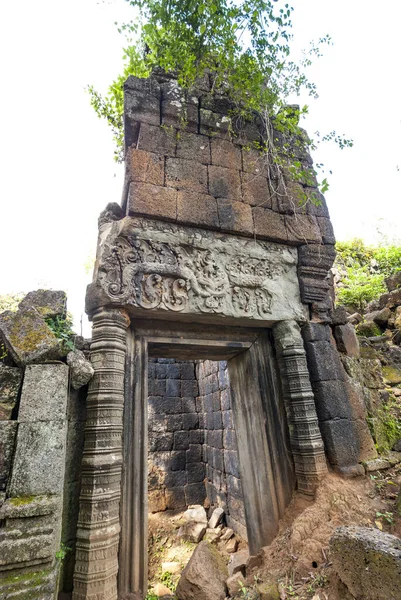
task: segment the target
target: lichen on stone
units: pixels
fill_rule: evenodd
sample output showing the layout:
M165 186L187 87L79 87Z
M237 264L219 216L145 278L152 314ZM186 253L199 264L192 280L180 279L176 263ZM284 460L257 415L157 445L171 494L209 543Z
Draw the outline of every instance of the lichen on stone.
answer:
M390 365L387 365L382 367L384 382L387 384L392 386L397 385L401 383L401 369L398 368Z
M26 505L34 501L35 499L40 500L41 498L37 496L31 495L29 496L23 496L11 498L9 498L9 503L15 506L21 506Z

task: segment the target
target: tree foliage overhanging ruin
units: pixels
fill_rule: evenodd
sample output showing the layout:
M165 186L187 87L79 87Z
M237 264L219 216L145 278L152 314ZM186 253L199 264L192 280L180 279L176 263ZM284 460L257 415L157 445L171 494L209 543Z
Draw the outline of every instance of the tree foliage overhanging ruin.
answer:
M300 61L293 60L291 54L293 7L281 0L205 0L198 2L191 0L127 0L132 7L134 20L117 26L126 39L122 72L111 84L105 97L89 85L91 103L100 118L105 118L111 127L116 145L115 156L117 161L123 160L123 86L128 76L147 77L156 69L175 74L181 86L189 90L206 71L213 74L212 93L226 95L233 104L232 116L250 119L257 113L266 124L266 131L271 131L271 123L284 139L299 139L312 150L322 141L334 141L342 148L353 145L351 141L333 131L325 135L316 132L314 139L306 137L299 125L300 118L308 112L308 106L287 110L288 99L306 92L311 97L317 97L317 86L306 76L314 58L321 57L321 47L332 42L327 34L304 51ZM284 153L277 154L272 140L267 139L264 148L279 166L291 164L292 177L302 182L309 177L302 164L291 155L291 144L284 144ZM323 178L320 186L323 193L327 188L327 179ZM323 164L316 164L317 169L323 169Z

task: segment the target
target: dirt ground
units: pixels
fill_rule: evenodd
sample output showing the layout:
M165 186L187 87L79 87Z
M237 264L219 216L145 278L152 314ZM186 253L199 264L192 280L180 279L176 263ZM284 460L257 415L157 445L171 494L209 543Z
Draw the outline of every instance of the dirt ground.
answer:
M401 464L394 468L384 472L377 472L357 480L345 480L333 474L325 478L317 492L315 500L311 502L297 495L290 504L280 525L280 531L272 544L263 550L264 560L263 568L256 569L248 579L248 583L252 585L252 578L264 581L278 581L281 600L291 598L295 600L346 600L352 598L338 579L331 567L329 548L329 540L336 527L344 525L354 525L374 527L401 537L401 518L397 516L395 505L401 482Z
M362 479L345 480L333 474L328 475L321 484L313 501L296 494L281 521L279 533L271 545L263 550L263 565L253 570L247 577L246 584L250 596L243 594L241 598L253 598L252 591L257 583L270 581L277 583L281 600L353 600L330 566L329 540L336 527L343 525L354 525L374 527L401 537L401 518L397 516L395 503L401 484L401 464L389 470L373 473ZM183 570L195 548L195 544L176 540L176 533L182 522L182 512L168 511L149 515L149 585L162 581L161 566L163 562L179 562ZM175 585L180 577L178 573L167 583Z

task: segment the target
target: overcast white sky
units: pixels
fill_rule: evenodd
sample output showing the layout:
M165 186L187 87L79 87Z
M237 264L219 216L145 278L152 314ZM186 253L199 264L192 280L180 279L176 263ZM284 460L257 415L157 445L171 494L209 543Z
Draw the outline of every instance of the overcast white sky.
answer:
M83 265L96 248L97 216L107 203L120 200L122 185L122 168L113 162L111 137L105 124L98 120L83 89L90 82L103 92L120 68L123 40L116 31L114 20L127 21L131 15L129 7L121 0L100 3L96 0L3 0L0 4L0 120L0 195L1 209L0 232L0 293L30 290L42 286L68 290L70 308L77 323L84 309L85 288L89 279ZM401 172L401 132L400 37L401 1L391 0L379 4L374 0L294 0L294 35L299 47L306 46L309 40L330 33L335 43L317 63L311 75L318 85L320 97L312 106L306 126L309 132L335 130L355 139L354 149L341 151L333 147L320 150L314 159L332 169L330 192L326 195L338 240L358 236L372 241L378 228L387 235L401 237Z

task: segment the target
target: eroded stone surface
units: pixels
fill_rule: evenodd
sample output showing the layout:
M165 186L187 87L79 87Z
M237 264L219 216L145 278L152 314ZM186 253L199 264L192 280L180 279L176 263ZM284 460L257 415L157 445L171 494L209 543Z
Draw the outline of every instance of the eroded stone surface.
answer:
M54 495L41 495L39 496L22 496L9 498L5 501L0 510L0 519L15 519L44 516L50 515L54 513L60 505L60 496Z
M190 506L184 513L183 517L186 521L190 521L200 523L207 524L207 517L206 512L203 506L199 505Z
M202 539L206 531L206 524L197 522L190 521L181 526L177 534L177 538L189 541L193 543L199 543Z
M71 384L74 389L78 389L83 386L89 383L94 374L94 370L89 360L86 359L84 353L79 350L75 350L67 355L67 363L70 367L70 374Z
M20 422L47 421L65 420L68 390L68 367L64 364L45 364L43 365L30 365L26 367L24 381L22 389L19 413L18 417Z
M222 521L225 513L224 509L220 507L219 507L215 509L214 510L208 524L209 528L213 529L217 527Z
M53 359L58 359L64 355L60 342L52 332L39 312L33 307L20 309L16 312L6 311L0 314L0 331L7 348L16 364L22 366L27 364L40 362Z
M177 587L176 593L178 600L224 600L226 596L226 581L228 577L227 568L223 559L212 545L208 542L204 541L199 544L183 572Z
M400 596L401 564L401 540L392 535L381 532L379 530L361 527L339 527L335 532L330 541L331 558L334 567L342 580L357 600L398 600Z
M0 363L0 420L9 419L11 416L12 411L16 404L18 399L18 395L22 380L22 369L6 366Z
M31 309L32 307L36 309L43 318L53 318L59 316L65 319L66 313L66 307L67 297L65 291L46 290L40 289L28 293L19 304L19 310L24 311Z
M276 244L244 239L229 235L138 218L127 218L104 227L100 237L98 259L94 276L94 283L90 286L87 300L89 313L102 303L123 304L141 313L152 310L152 315L171 313L188 314L206 317L211 321L218 317L264 322L287 319L305 320L300 298L296 267L297 263L297 250Z
M14 449L15 439L17 428L17 421L0 421L0 492L5 491L10 472L12 458Z
M336 326L334 332L338 350L346 355L358 358L360 353L359 342L355 332L355 328L349 323L348 324Z
M237 552L231 555L228 565L228 571L230 576L232 576L239 572L245 574L245 570L247 562L249 558L249 551L246 549Z
M20 423L18 429L17 446L13 464L13 469L9 493L12 497L61 493L63 488L65 441L65 423L48 421L49 422Z

